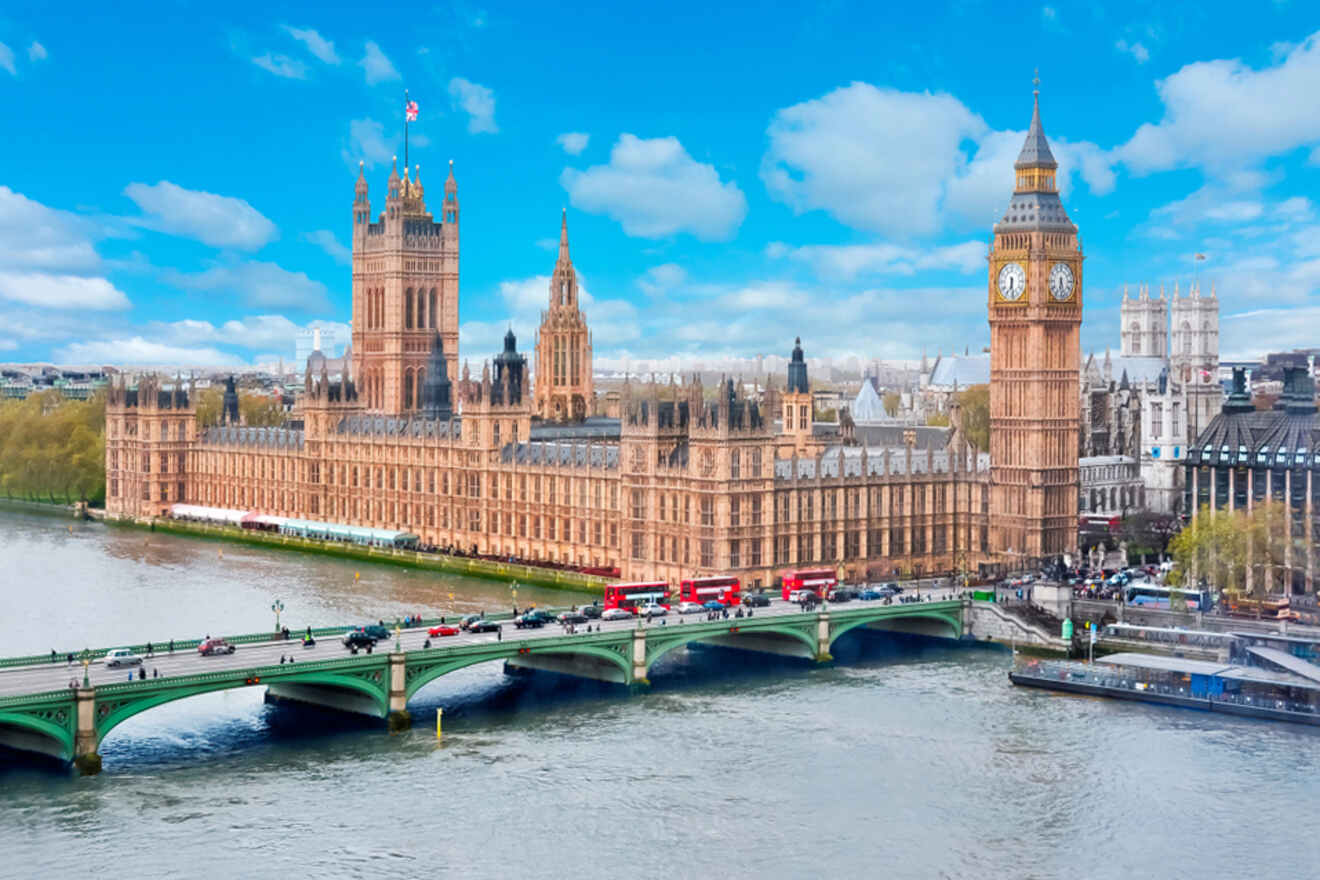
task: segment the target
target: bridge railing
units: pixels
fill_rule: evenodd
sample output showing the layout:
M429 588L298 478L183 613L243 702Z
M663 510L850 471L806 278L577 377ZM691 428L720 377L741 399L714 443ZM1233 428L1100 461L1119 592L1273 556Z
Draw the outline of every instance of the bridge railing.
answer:
M57 651L53 658L50 653L0 658L0 668L39 665L56 666L67 663L71 652L75 666L81 664L83 649ZM148 643L152 646L153 654L166 656L169 652L170 639L162 639L88 649L89 659L93 662L103 659L110 650L125 648L145 657ZM281 640L280 632L268 632L213 636L235 645L255 644ZM313 638L335 637L364 624L356 623L334 626L312 627ZM205 639L173 639L174 652L195 650ZM513 616L511 611L504 610L485 613L485 619L501 622L510 621ZM441 623L441 618L436 617L413 622L410 627L432 627ZM289 641L297 641L306 631L305 627L301 629L291 629ZM451 623L461 619L465 614L444 615L445 621ZM566 606L542 609L553 614L568 610ZM385 625L392 630L394 624L390 622Z

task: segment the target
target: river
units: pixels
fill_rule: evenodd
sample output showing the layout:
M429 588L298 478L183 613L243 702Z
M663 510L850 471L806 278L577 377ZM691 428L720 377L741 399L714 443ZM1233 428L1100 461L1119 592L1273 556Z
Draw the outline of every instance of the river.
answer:
M1008 652L997 648L858 633L841 638L830 668L713 649L678 651L653 672L651 692L630 697L611 686L541 675L506 678L494 662L442 677L415 696L413 731L390 737L379 726L263 702L258 688L199 696L144 712L115 729L101 745L105 771L89 779L7 755L0 767L0 877L33 878L220 875L226 877L376 876L419 877L804 877L809 876L1093 878L1315 877L1320 869L1320 738L1314 729L1013 688L1007 681ZM506 584L0 511L0 583L6 655L160 637L263 630L274 622L269 605L279 597L290 627L505 607L512 599ZM562 603L573 594L521 588L517 602ZM436 741L435 708L445 708L444 739Z

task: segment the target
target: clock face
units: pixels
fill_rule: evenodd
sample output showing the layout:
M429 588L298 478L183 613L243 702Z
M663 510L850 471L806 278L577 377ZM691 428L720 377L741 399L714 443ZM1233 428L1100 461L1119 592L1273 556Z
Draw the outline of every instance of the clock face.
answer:
M999 272L997 282L999 293L1004 300L1015 301L1021 298L1025 291L1026 281L1025 272L1021 265L1015 262L1011 262L1003 265Z
M1071 297L1074 284L1074 277L1072 269L1068 264L1060 262L1054 264L1051 269L1048 280L1049 288L1052 296L1059 301L1066 301Z

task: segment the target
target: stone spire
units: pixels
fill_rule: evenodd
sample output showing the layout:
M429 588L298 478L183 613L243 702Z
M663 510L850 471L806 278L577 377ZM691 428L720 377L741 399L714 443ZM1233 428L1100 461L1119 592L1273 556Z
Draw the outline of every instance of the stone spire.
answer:
M440 333L436 332L433 337L432 346L426 371L423 389L423 407L426 418L445 420L452 418L452 385L447 373L447 362L443 349L443 343Z
M1033 80L1033 113L1030 126L1023 146L1014 167L1019 170L1030 167L1056 169L1057 163L1052 154L1041 124L1039 106L1039 77Z
M566 207L562 209L561 220L561 232L559 245L558 258L559 263L571 263L569 251L569 245L566 220Z

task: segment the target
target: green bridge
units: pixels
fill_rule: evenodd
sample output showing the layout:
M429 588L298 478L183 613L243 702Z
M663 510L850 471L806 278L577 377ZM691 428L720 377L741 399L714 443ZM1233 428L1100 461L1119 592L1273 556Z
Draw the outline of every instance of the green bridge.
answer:
M834 642L846 632L863 627L954 639L968 636L971 602L951 600L892 605L866 604L828 607L806 612L785 603L759 610L753 617L682 621L672 614L665 623L633 621L605 622L598 631L566 634L558 627L493 634L471 634L435 639L426 647L426 629L404 630L379 652L350 654L337 640L325 639L290 663L274 663L274 654L297 650L297 642L272 641L245 645L232 655L204 659L191 650L152 659L166 670L159 678L105 681L111 670L97 670L97 682L79 676L71 683L65 662L0 662L0 744L73 761L84 774L100 770L99 744L118 724L156 706L204 693L243 687L264 687L271 698L292 700L388 720L391 731L409 727L408 701L417 691L443 675L483 662L505 661L510 667L546 671L615 683L634 691L649 687L648 672L659 659L675 649L693 642L828 662Z

